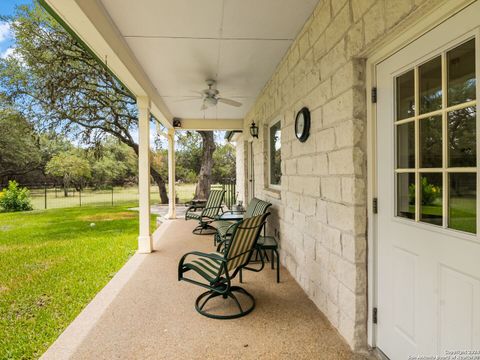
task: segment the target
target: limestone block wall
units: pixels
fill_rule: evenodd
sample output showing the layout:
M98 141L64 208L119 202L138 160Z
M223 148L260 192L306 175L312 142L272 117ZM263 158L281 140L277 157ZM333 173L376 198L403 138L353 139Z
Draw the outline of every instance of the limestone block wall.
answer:
M366 118L365 51L379 46L395 33L415 21L442 1L435 0L321 0L246 117L244 135L248 133L249 124L254 120L260 127L259 140L253 141L255 181L255 196L268 200L274 204L267 231L277 234L280 240L282 263L353 349L360 350L366 347L367 286L366 237L367 218L366 203ZM277 117L282 120L282 175L280 191L268 188L267 144L268 124ZM294 116L305 105L311 110L311 131L309 139L301 144L294 136Z

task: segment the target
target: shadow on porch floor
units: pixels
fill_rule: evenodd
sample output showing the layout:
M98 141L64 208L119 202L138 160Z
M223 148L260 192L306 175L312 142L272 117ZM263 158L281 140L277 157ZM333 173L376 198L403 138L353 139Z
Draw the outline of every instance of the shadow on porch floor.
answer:
M192 221L176 220L164 223L158 231L154 253L148 255L136 254L75 320L44 355L43 359L147 359L207 358L278 359L350 359L352 355L348 347L287 271L282 268L280 285L275 282L275 272L268 267L259 273L244 272L244 287L256 298L256 309L244 318L226 321L209 319L198 314L194 308L195 299L204 289L177 280L177 263L182 254L192 250L213 251L213 236L195 236L190 232L196 224Z

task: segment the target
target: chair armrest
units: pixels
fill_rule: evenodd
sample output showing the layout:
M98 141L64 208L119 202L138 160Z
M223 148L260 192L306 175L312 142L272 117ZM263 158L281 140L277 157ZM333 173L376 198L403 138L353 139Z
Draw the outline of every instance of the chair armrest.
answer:
M224 257L217 254L207 253L196 251L191 251L193 252L189 252L183 255L180 261L180 263L182 266L186 258L190 255L194 255L211 259L223 262L226 262L226 259Z
M204 207L204 205L200 204L193 204L195 205L191 205L186 209L185 214L185 218L187 221L187 217L190 212L194 212L200 209L203 209Z
M212 218L208 216L204 215L204 212L211 209L216 209L220 210L223 215L223 206L218 206L216 207L204 207L201 214L201 217L208 217L206 218L216 219L214 218L216 217Z

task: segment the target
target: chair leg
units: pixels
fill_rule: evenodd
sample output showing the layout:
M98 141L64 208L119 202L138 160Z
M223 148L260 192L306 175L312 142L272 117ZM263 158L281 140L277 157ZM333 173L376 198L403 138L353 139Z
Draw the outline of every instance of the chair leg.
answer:
M278 252L276 249L274 250L276 257L277 267L276 272L277 270L277 283L281 282L280 281L280 261Z
M207 223L200 223L192 232L193 234L198 235L213 235L217 232L216 228Z
M242 317L250 313L255 307L255 300L253 296L244 289L240 287L236 286L231 286L227 293L223 294L210 290L206 292L201 294L196 300L195 305L196 310L202 315L210 318L217 319L233 319L237 318ZM235 303L239 310L239 312L229 315L221 315L209 313L208 311L204 310L205 305L212 299L220 296L225 299L232 299ZM235 295L235 293L241 293L247 297L250 301L250 304L245 305L241 305L239 300Z
M271 269L274 269L274 258L275 260L274 253L274 249L272 249L271 252L272 259L271 260Z
M243 275L242 270L244 269L240 269L239 274L239 282L242 283L243 281Z

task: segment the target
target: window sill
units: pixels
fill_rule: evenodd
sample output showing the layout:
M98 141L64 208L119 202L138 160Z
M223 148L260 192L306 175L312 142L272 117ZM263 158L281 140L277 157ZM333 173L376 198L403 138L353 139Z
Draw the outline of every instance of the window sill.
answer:
M271 198L279 200L281 199L281 193L280 189L268 188L264 188L264 191L265 195Z

